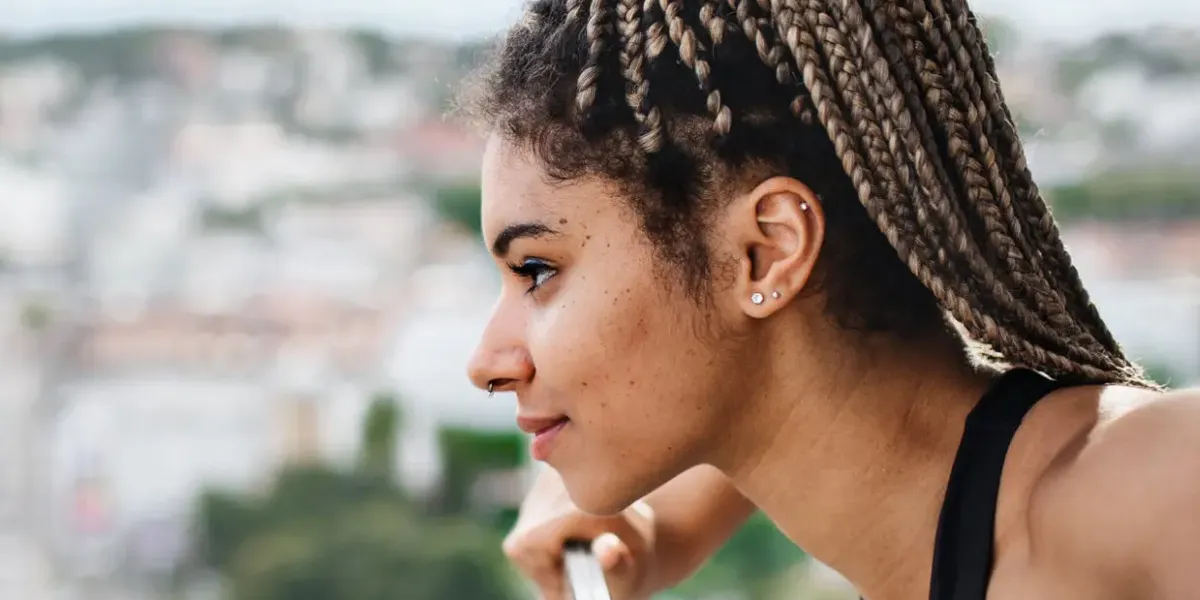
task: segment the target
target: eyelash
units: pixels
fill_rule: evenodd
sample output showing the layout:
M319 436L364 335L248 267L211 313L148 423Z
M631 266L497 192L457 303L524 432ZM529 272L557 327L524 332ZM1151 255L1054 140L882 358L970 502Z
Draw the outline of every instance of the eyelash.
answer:
M556 269L545 262L537 259L527 259L519 264L510 264L509 269L516 275L529 282L530 286L526 292L531 294L547 282L546 281L557 273Z

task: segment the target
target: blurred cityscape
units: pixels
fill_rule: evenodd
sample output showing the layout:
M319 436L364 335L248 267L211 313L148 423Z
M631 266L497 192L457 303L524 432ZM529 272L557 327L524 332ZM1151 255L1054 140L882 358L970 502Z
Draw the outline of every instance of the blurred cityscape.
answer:
M220 29L142 28L0 40L0 599L452 600L530 597L499 555L499 542L534 470L515 427L511 398L488 399L465 381L464 364L491 307L498 279L478 239L479 136L446 114L457 83L484 54L489 44L391 38L365 31L260 28ZM1200 30L1162 28L1068 43L1029 39L1004 20L987 22L1005 91L1028 145L1032 167L1055 210L1078 266L1118 339L1161 380L1182 386L1200 379ZM840 580L808 562L761 520L755 520L678 595L687 598L848 598Z

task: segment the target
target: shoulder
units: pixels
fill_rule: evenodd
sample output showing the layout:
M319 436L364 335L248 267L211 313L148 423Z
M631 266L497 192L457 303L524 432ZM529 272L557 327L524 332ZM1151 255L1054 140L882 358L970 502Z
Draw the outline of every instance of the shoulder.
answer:
M1179 598L1192 595L1200 586L1200 573L1193 568L1200 553L1200 390L1183 390L1161 393L1115 387L1101 390L1095 423L1084 429L1047 472L1030 505L1030 525L1034 544L1100 579L1110 578L1114 588L1130 591L1139 597Z

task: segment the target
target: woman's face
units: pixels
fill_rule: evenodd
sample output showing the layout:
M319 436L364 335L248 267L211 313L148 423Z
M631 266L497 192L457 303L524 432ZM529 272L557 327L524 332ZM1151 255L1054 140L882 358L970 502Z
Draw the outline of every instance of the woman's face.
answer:
M684 293L681 285L659 276L672 267L659 264L633 212L622 204L612 185L595 179L549 184L539 163L495 136L488 143L482 174L484 239L503 275L500 297L469 367L474 384L517 393L521 428L537 432L532 445L533 455L558 469L573 500L586 511L601 513L618 511L687 468L706 461L726 439L744 381L744 336L728 334L719 304L704 311Z

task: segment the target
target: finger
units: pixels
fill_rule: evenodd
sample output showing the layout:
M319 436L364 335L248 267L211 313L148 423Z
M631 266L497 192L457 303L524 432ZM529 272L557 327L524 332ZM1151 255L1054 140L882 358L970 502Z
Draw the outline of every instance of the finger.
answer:
M567 594L562 588L556 589L539 588L539 594L538 596L539 600L567 600L568 598Z
M519 565L521 572L537 589L540 597L549 600L562 600L564 596L565 582L561 569L554 567L540 561L534 566Z
M606 533L596 538L592 544L592 550L603 571L605 581L613 598L627 598L640 597L636 592L642 585L645 565L640 563L641 558L635 555L630 546L614 533Z
M604 533L593 540L591 548L594 555L606 573L617 569L622 563L630 558L630 553L628 548L617 535L610 533Z
M515 565L520 572L544 594L548 593L552 595L560 592L563 581L562 572L561 558L548 550L545 546L534 543L525 536L506 539L503 545L504 553L511 563Z
M554 598L562 595L565 581L563 574L561 561L556 558L548 558L543 552L531 552L520 560L514 561L519 569L539 590L542 595Z

